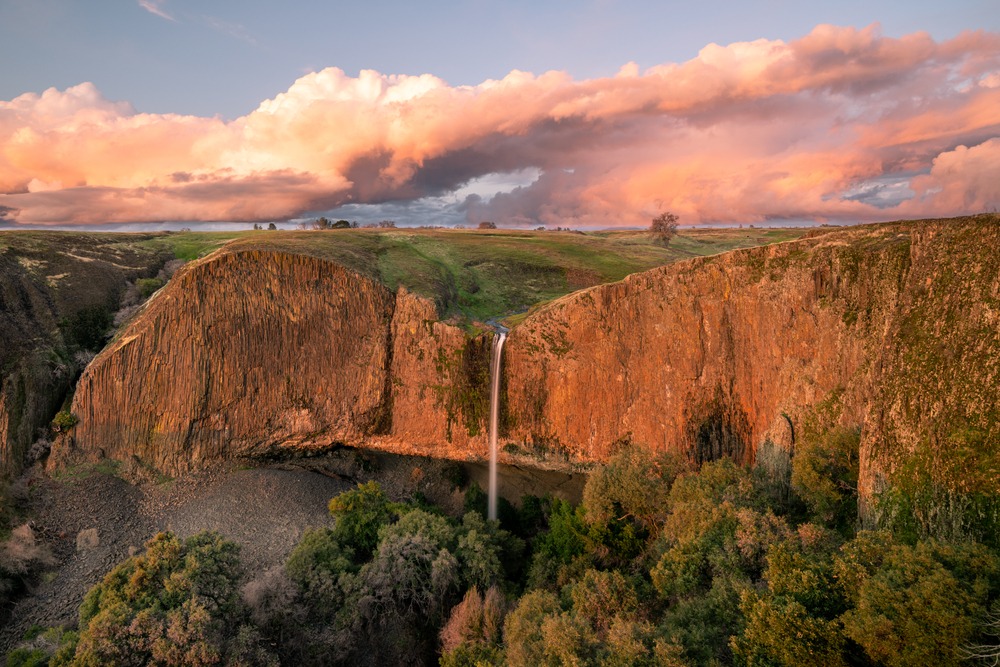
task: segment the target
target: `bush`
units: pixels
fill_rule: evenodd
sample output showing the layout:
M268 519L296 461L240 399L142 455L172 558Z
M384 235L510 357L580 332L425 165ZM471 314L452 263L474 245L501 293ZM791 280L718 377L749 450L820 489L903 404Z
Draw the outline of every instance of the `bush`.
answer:
M483 597L475 586L467 591L462 601L454 607L440 634L442 649L442 665L473 665L479 661L491 664L500 664L502 655L500 646L502 638L501 631L507 611L507 603L499 589L491 587Z
M54 431L59 432L64 432L69 430L79 422L78 418L68 410L62 410L56 414L51 423Z
M370 558L378 543L380 529L391 522L397 515L398 507L390 501L376 482L370 481L359 485L356 489L342 493L332 499L329 504L329 512L336 520L333 534L341 544L348 545L353 549L356 562L364 562Z
M862 535L856 544L847 544L835 561L836 571L841 572L853 607L842 616L845 635L858 643L873 662L894 667L914 664L959 665L961 660L956 649L972 640L976 621L985 614L990 589L996 590L999 563L997 557L978 545L951 546L931 541L920 542L914 547L894 543L887 535Z
M791 485L796 494L805 501L814 520L836 527L848 535L853 531L857 518L857 487L859 471L860 428L833 427L820 433L805 434L797 446L792 462Z
M135 285L139 293L143 299L147 299L164 286L166 280L156 277L152 278L140 278L135 281Z
M170 533L160 533L147 543L145 552L129 559L116 567L88 592L80 608L80 633L72 664L107 664L111 663L181 665L207 664L224 659L228 641L237 633L239 602L237 587L239 563L237 546L213 533L201 533L182 542Z
M654 457L643 449L629 446L588 477L583 494L583 506L587 519L591 523L607 524L613 521L631 521L646 531L655 532L667 515L667 499L676 476L690 468L688 462L680 456L666 454Z
M67 318L60 321L60 326L69 345L77 349L82 349L98 351L103 348L108 332L113 324L113 317L108 308L101 306L92 306L80 310Z

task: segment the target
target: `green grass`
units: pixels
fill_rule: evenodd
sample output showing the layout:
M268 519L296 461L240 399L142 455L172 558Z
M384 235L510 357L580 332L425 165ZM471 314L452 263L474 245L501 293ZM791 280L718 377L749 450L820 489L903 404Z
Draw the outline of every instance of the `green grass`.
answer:
M208 254L232 240L255 233L251 231L244 231L240 232L183 232L158 234L153 238L143 241L140 245L155 250L165 250L173 254L175 258L187 261L195 260Z
M630 274L691 257L710 255L738 248L790 240L802 236L807 230L690 230L680 233L668 249L653 244L649 234L641 231L613 231L582 234L567 232L377 229L312 232L261 232L232 235L226 250L278 250L303 253L335 261L351 269L381 281L394 290L401 286L436 302L440 316L470 323L502 318L517 319L517 315L537 305L593 285L617 281ZM216 235L197 246L199 239L169 239L176 247L208 249L213 243L221 243L226 235Z
M52 478L57 481L62 482L83 481L95 474L102 474L110 476L120 477L121 471L121 462L116 460L108 459L103 459L96 463L84 463L70 466L52 473Z

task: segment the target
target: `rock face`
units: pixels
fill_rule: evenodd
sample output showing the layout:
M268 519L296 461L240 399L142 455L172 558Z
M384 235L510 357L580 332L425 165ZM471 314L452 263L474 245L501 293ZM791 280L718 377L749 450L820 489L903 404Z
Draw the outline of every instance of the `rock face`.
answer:
M860 491L864 497L880 487L885 474L923 443L936 456L947 457L948 441L955 431L974 432L983 443L1000 442L1000 256L1000 220L994 215L968 219L858 227L792 242L675 264L570 295L541 310L511 332L507 345L507 438L537 457L561 452L571 460L602 461L626 440L654 450L680 449L701 462L725 453L748 462L764 439L793 449L795 429L803 410L836 393L844 425L862 426ZM1000 469L995 452L986 454L988 467Z
M379 282L321 258L279 251L225 250L188 266L148 303L144 312L92 362L79 381L72 412L81 420L74 430L72 447L63 446L53 453L53 462L108 457L121 460L135 457L148 466L172 474L196 468L206 462L237 456L273 455L285 450L304 452L339 445L375 444L386 450L413 451L414 446L433 455L458 457L469 450L468 437L449 419L450 394L464 349L472 344L459 329L437 322L433 303L403 291L395 295Z
M655 450L678 449L701 461L728 454L749 462L764 439L792 449L802 411L837 392L843 423L863 426L862 485L869 491L883 471L919 440L944 438L956 419L994 439L1000 436L996 391L1000 383L1000 259L1000 224L994 215L949 221L885 224L818 233L798 241L677 263L569 295L533 313L511 331L505 350L501 437L506 458L548 465L604 460L626 441ZM489 334L472 335L439 320L433 302L401 290L394 293L378 282L328 260L287 251L230 247L186 268L148 304L146 311L88 367L80 382L73 408L79 420L72 449L64 444L52 458L132 457L170 474L219 458L321 448L340 443L469 460L486 457L485 424L488 413Z
M52 232L5 232L0 239L0 479L20 472L27 450L56 414L70 390L82 360L75 354L99 347L128 280L155 274L167 258L161 251L140 244L154 235L129 235L127 243L119 235Z

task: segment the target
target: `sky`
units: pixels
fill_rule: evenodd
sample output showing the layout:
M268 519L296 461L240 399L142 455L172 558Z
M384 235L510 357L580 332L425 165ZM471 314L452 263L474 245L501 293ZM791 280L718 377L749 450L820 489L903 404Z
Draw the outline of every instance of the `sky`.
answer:
M292 223L320 215L366 221L393 219L404 225L497 222L500 226L643 227L660 211L675 211L683 224L741 224L844 223L971 214L1000 208L1000 2L993 0L810 3L778 0L684 2L588 1L349 2L236 0L0 0L0 228L31 226L155 227L217 221Z

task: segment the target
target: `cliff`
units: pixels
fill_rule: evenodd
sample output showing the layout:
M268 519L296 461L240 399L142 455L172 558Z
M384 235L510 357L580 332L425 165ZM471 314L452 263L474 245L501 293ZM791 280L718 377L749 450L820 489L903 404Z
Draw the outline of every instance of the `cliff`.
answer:
M567 295L526 316L512 331L506 346L501 434L506 458L545 466L603 460L626 440L655 450L680 449L699 461L727 454L748 462L764 439L792 449L802 412L836 391L844 424L862 425L862 484L867 492L884 472L922 441L945 438L957 422L997 442L998 304L1000 225L994 215L954 220L898 223L816 232L800 240L675 263ZM219 458L324 448L339 443L456 458L485 457L489 334L474 335L438 319L449 304L386 279L385 265L368 261L358 248L375 241L360 236L353 251L335 256L296 244L234 244L184 269L85 371L72 408L81 421L67 445L53 459L134 457L165 472L179 472ZM450 289L446 271L431 281Z
M569 295L538 312L512 331L507 343L507 434L511 449L542 458L559 452L571 460L601 461L627 440L655 450L680 449L696 460L710 460L724 453L748 462L765 439L791 449L804 411L836 393L842 424L862 427L860 492L864 498L883 485L887 474L921 447L931 472L955 463L954 439L974 437L978 451L958 453L981 468L978 483L996 486L1000 461L994 443L1000 442L1000 257L1000 222L995 215L962 219L855 227L792 242L675 264ZM969 483L938 478L943 484Z
M85 357L78 354L99 349L128 280L154 274L168 257L162 248L141 245L156 235L79 234L58 232L4 232L0 237L0 478L17 474L22 467L27 449L44 431L64 401Z
M448 408L465 348L476 345L458 328L437 322L433 303L402 290L395 294L377 281L328 260L306 254L233 247L187 266L147 304L145 311L89 365L78 384L72 411L79 419L70 448L56 451L53 463L75 458L136 458L144 464L169 473L187 471L209 461L238 456L270 456L285 450L306 452L339 444L358 445L377 443L384 449L410 452L414 446L434 455L458 457L469 450L466 429L456 428Z

